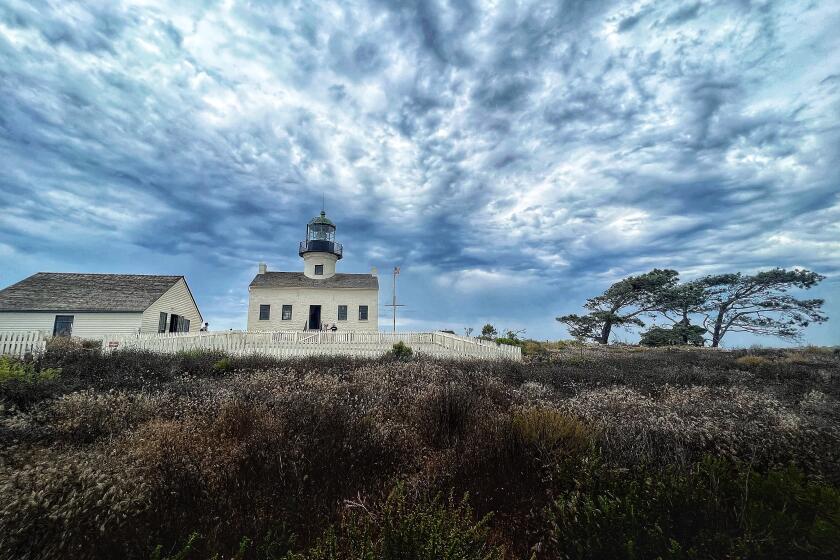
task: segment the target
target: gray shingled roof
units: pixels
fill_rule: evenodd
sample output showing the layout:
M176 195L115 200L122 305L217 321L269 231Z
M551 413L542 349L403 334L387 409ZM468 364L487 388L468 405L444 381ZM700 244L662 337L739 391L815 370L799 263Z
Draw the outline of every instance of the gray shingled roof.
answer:
M39 272L19 282L0 291L0 311L42 311L143 312L183 276L101 274L56 273Z
M345 288L378 289L378 278L369 274L351 274L337 273L331 277L323 279L314 279L306 277L302 272L267 272L263 274L257 274L250 284L250 287L259 288Z

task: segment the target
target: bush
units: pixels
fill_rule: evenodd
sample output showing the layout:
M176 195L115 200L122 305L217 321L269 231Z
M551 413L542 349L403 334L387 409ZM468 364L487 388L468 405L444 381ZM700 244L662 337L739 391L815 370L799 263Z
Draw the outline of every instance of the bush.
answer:
M23 361L5 356L0 356L0 399L18 408L26 409L35 403L54 394L60 387L59 377L61 372L60 368L40 368L39 364Z
M476 404L476 397L466 386L449 382L437 387L433 387L425 393L419 396L416 403L416 426L420 434L422 442L434 448L443 448L452 446L464 436L474 415Z
M549 532L543 538L550 555L567 558L729 558L733 557L764 558L835 558L840 552L840 494L835 487L808 481L795 469L775 470L765 474L709 457L687 472L672 468L648 477L644 472L619 473L599 466L579 473L577 488L564 491L545 512Z
M642 334L640 344L644 346L672 346L687 345L702 346L705 342L703 335L707 332L704 328L694 325L689 325L677 324L668 329L657 327L653 327Z
M514 346L522 346L523 342L517 338L500 337L495 339L498 344L502 344Z
M387 354L386 356L391 359L399 361L407 361L411 360L413 356L413 352L411 348L404 343L403 341L399 341L393 345L391 350Z
M466 496L457 503L451 496L445 503L440 497L430 500L411 500L403 487L398 486L389 496L382 507L372 511L362 504L350 504L338 528L329 530L314 546L304 553L287 555L286 560L354 560L364 558L387 560L504 560L504 549L489 543L489 515L476 521Z
M224 357L213 364L213 371L217 373L226 373L232 371L232 362L228 357Z
M525 356L533 360L547 359L549 356L548 350L539 342L531 340L526 340L521 343L523 357Z
M230 362L229 358L223 351L196 349L195 350L181 351L172 356L170 369L176 373L183 373L196 376L208 376L220 374L227 371L220 371L215 367L218 363L226 360Z
M743 356L736 359L735 362L737 365L744 369L755 369L770 364L771 360L761 356L747 355L748 356Z
M593 442L593 430L576 418L567 415L556 410L544 408L531 408L515 413L512 418L512 427L514 436L518 439L522 446L529 447L544 453L554 453L558 451L576 455L591 447Z
M13 471L4 465L0 475L0 557L20 559L69 558L91 557L94 546L98 558L124 557L126 549L133 547L142 548L142 541L135 540L132 525L148 506L148 498L139 480L133 478L111 457L95 449L61 453L47 452L31 458Z
M5 356L0 356L0 384L4 384L10 381L14 381L22 383L35 384L56 379L60 373L61 369L49 368L38 370L35 364L30 362L26 362Z

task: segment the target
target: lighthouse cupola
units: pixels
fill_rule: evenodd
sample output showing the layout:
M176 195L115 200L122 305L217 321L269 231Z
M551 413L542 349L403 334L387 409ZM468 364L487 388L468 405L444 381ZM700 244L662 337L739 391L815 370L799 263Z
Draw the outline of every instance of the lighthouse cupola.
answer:
M343 246L335 240L336 225L326 216L325 211L321 211L320 215L314 218L307 223L306 239L299 244L299 254L304 260L304 276L315 279L325 279L335 275L336 261L342 258Z

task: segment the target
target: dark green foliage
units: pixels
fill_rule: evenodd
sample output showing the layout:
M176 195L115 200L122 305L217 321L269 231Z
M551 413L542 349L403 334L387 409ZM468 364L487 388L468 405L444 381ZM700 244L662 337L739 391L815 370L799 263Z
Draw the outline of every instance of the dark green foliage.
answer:
M689 325L677 324L669 328L654 327L644 332L641 337L640 344L646 346L672 346L685 345L702 346L704 342L703 334L707 331L703 328L695 325Z
M565 558L779 558L836 558L840 551L840 494L835 487L807 480L794 468L773 470L765 474L752 471L747 467L708 457L687 471L675 468L653 473L613 471L595 463L577 475L575 488L563 491L545 513L549 529L544 541L550 555Z
M35 402L48 397L54 393L60 385L58 378L61 372L60 368L42 368L40 364L0 355L0 402L5 402L19 408L26 408Z
M371 511L362 504L351 504L337 529L329 529L319 541L306 552L288 555L285 560L354 560L358 559L405 560L501 560L505 557L503 548L489 544L488 516L476 521L466 496L459 502L450 497L446 502L437 497L432 500L410 499L402 486L397 486L390 494L381 507Z
M232 369L232 363L229 357L224 357L219 360L213 364L213 370L217 373L222 374L230 372Z
M494 339L498 335L498 331L496 329L493 325L488 323L483 326L481 333L481 337L489 339Z
M504 337L500 337L495 339L496 343L517 346L522 346L525 341L519 337L524 333L524 330L520 331L507 330Z
M4 384L10 382L17 382L29 384L34 384L51 381L57 378L61 370L48 368L44 369L38 369L34 363L5 356L0 356L0 384Z
M389 359L399 361L408 361L412 359L413 355L413 350L402 341L399 341L393 345L391 350L386 355L386 359Z
M500 337L495 339L496 342L500 344L505 344L507 345L520 346L523 342L517 338Z
M163 556L163 549L162 545L158 545L153 552L151 556L151 560L187 560L193 551L197 542L201 539L201 535L195 532L190 535L182 548L170 555Z

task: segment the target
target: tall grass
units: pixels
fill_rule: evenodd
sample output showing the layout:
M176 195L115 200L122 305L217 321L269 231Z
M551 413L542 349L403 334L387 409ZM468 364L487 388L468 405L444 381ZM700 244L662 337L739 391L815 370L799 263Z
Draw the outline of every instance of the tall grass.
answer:
M832 352L776 350L740 352L567 348L545 350L534 363L445 362L420 358L409 361L312 358L287 361L196 352L170 356L129 351L106 354L80 343L62 343L28 366L34 372L60 368L60 376L38 383L0 385L0 558L264 558L459 558L836 557L840 522L837 488L840 478L840 356Z

